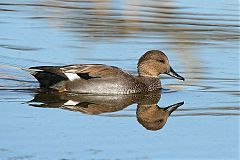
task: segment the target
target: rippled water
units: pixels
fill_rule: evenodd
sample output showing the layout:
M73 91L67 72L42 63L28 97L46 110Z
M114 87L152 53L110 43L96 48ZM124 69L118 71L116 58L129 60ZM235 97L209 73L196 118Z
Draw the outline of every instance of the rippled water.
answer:
M239 1L209 1L205 0L169 1L114 1L46 0L13 0L9 1L3 0L0 4L0 125L0 160L21 159L115 159L239 159L239 151L240 146L239 133L240 86L239 55ZM151 49L159 49L167 54L171 64L187 81L181 82L164 75L161 76L164 89L156 96L151 95L127 97L89 97L48 93L39 92L37 81L27 73L20 69L40 65L59 65L81 63L101 63L117 66L135 74L137 61L144 52ZM158 130L152 131L140 119L144 118L164 117L157 120ZM185 103L175 108L170 117L166 116L164 108L182 101ZM69 100L79 101L77 107L66 105ZM151 115L150 110L157 113ZM145 115L139 113L150 113Z

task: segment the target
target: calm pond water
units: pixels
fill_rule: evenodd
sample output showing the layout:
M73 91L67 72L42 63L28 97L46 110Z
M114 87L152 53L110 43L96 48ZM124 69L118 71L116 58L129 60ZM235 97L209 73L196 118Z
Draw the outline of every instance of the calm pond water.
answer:
M239 1L229 0L207 1L209 0L179 1L166 0L161 2L153 0L148 1L94 0L89 1L73 0L1 0L0 7L0 160L65 160L88 159L104 160L181 159L239 159L240 142L239 137L240 98L239 43L240 32L239 15ZM101 63L117 66L135 74L137 61L144 52L153 49L161 50L167 54L171 64L187 81L182 82L164 75L160 77L164 88L161 92L144 95L113 96L68 95L39 92L37 81L28 73L20 69L40 65L59 65L81 63ZM69 100L80 102L76 106L66 105Z

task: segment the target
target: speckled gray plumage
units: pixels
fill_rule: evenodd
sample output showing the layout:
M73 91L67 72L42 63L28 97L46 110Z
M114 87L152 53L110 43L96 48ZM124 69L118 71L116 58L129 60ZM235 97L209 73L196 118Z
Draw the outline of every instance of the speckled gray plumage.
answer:
M161 84L159 78L145 77L137 76L133 76L125 72L122 73L114 75L116 76L105 78L99 78L87 80L82 79L78 79L74 81L63 81L52 86L51 87L51 88L59 90L69 90L72 92L82 93L95 94L127 94L144 92L148 92L156 90L161 88Z

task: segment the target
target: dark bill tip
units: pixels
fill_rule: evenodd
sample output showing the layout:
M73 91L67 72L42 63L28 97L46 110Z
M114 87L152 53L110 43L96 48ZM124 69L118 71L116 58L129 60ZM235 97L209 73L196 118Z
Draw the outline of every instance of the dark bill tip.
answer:
M167 73L165 73L177 79L182 80L184 81L185 79L174 71L172 68L173 67L170 67L170 71Z

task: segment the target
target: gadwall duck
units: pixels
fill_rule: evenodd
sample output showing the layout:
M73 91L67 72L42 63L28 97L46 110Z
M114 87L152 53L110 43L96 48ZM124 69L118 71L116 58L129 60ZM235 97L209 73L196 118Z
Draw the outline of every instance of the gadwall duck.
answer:
M158 77L161 74L167 74L180 80L184 80L184 78L177 74L172 68L169 63L167 56L162 52L158 50L152 50L147 52L141 56L138 62L138 75L136 76L128 73L115 66L110 66L102 64L80 64L61 66L42 66L32 67L27 70L39 81L41 88L44 88L56 90L60 92L87 93L88 94L130 94L135 93L148 92L156 90L161 88L161 83Z

